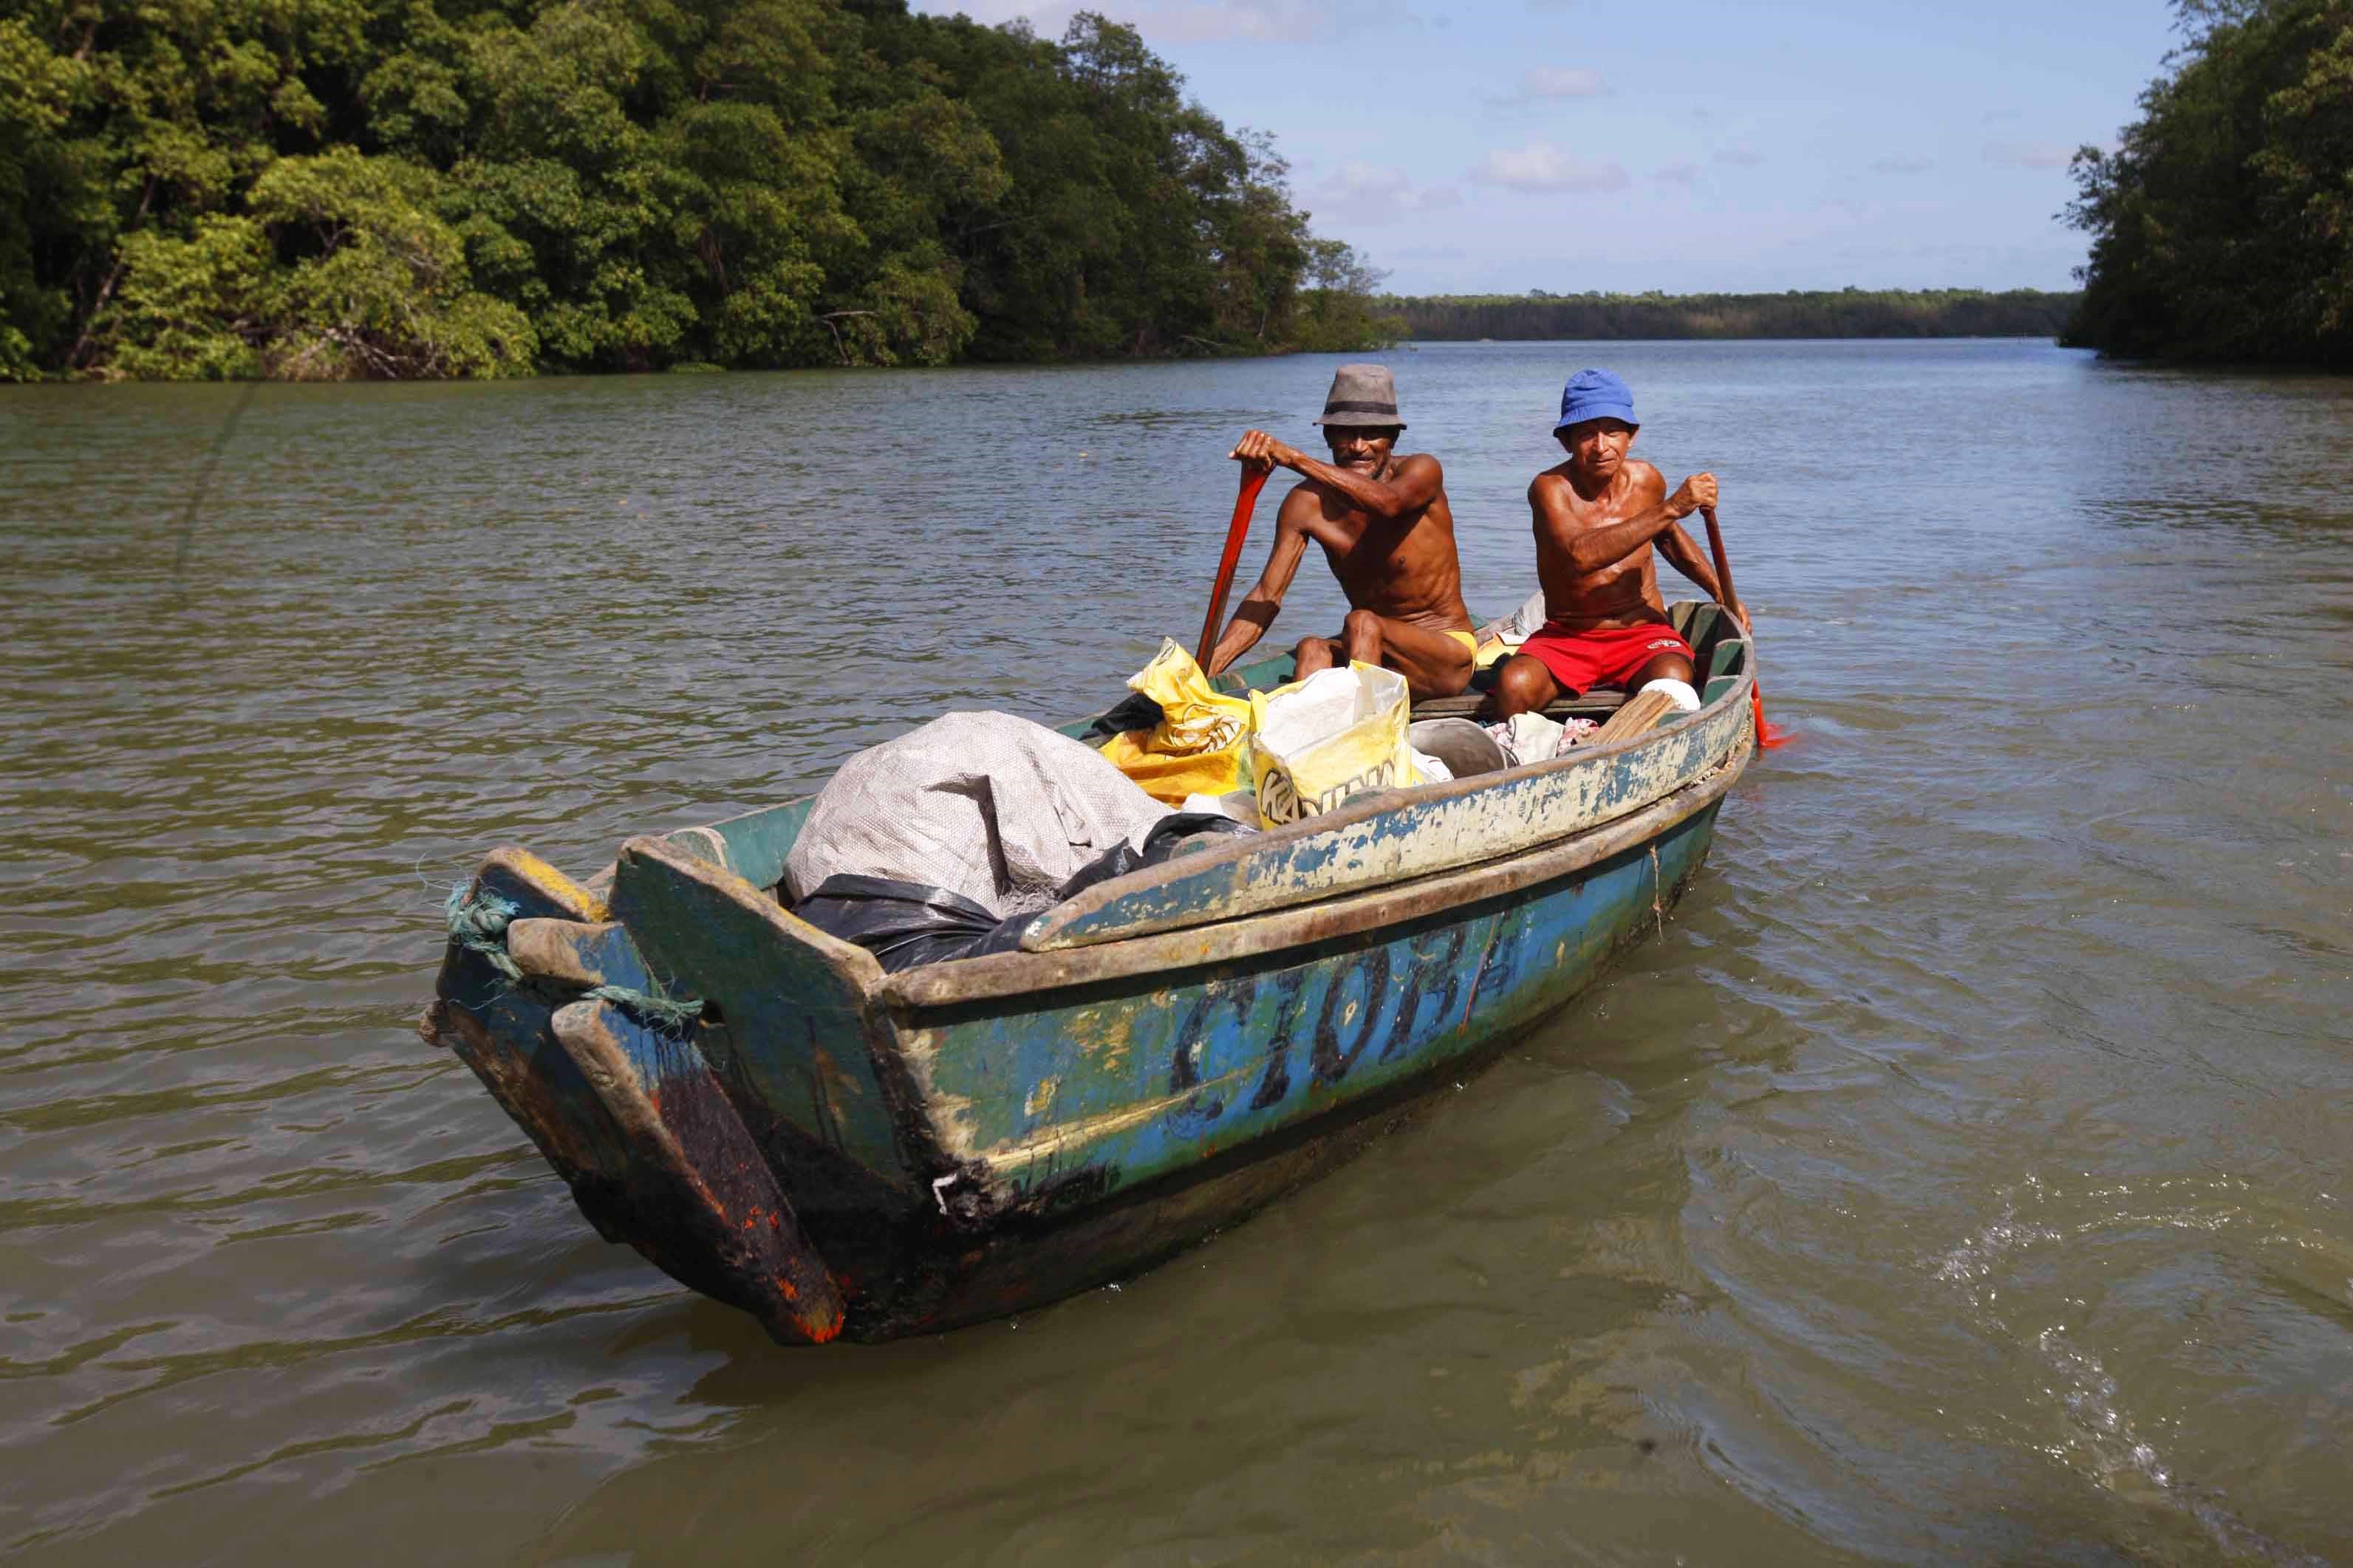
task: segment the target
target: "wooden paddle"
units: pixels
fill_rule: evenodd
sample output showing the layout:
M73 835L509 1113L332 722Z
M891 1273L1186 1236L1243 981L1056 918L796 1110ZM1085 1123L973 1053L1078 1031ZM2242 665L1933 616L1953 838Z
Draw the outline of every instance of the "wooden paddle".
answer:
M1245 463L1241 470L1239 492L1200 639L1197 660L1205 674L1223 622L1224 610L1259 493L1271 473L1271 468Z
M1707 534L1717 583L1719 602L1729 615L1733 605L1740 602L1734 587L1727 558L1715 510L1713 507L1702 507L1701 511ZM1761 748L1771 749L1786 744L1790 736L1767 721L1761 703L1761 683L1752 682L1752 716L1757 740Z

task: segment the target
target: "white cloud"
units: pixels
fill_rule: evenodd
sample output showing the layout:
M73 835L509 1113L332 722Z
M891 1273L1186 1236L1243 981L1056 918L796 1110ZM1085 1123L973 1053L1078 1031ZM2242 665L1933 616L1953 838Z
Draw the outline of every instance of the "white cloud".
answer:
M1451 184L1416 186L1401 169L1353 162L1345 164L1333 176L1304 192L1304 204L1316 218L1367 226L1408 220L1461 205L1461 191Z
M1523 192L1596 191L1623 189L1631 183L1624 168L1615 162L1581 159L1548 142L1537 141L1520 148L1491 152L1468 176L1475 182Z
M1750 167L1761 164L1766 161L1764 155L1746 146L1736 146L1715 153L1715 157L1717 162L1736 166Z
M1986 163L1998 165L2031 169L2064 168L2071 161L2075 150L2073 145L2052 142L1989 142L1982 153Z
M1328 38L1343 10L1335 0L918 0L917 9L937 15L962 13L990 26L1024 16L1041 37L1059 37L1076 10L1092 9L1138 28L1148 46L1240 40L1303 42ZM1399 21L1409 16L1403 0L1373 0L1345 7L1351 23Z
M1307 42L1324 35L1336 19L1334 7L1309 0L1127 0L1126 4L1105 6L1106 15L1137 26L1149 44L1244 40Z
M1603 91L1603 82L1598 71L1583 68L1536 67L1529 69L1523 74L1516 95L1519 100L1531 101L1594 96Z
M1503 110L1525 110L1535 106L1600 95L1608 91L1599 72L1587 68L1537 67L1525 70L1517 83L1506 91L1484 94L1484 100L1492 107Z
M1915 174L1926 172L1934 166L1931 160L1905 157L1888 157L1876 160L1870 165L1871 172L1881 174L1896 175Z
M964 16L982 24L993 26L1025 18L1041 37L1058 37L1080 5L1073 0L1056 0L1041 5L1029 0L942 0L930 4L918 2L913 8L938 16Z
M1699 174L1698 166L1693 163L1685 161L1664 165L1652 172L1652 178L1661 182L1688 186L1695 184Z

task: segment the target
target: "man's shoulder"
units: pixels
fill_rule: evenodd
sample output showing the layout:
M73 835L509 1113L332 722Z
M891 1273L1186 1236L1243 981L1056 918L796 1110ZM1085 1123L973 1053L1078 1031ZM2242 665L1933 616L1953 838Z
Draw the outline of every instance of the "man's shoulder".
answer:
M1652 464L1645 460L1629 458L1626 461L1626 465L1636 485L1646 489L1654 486L1662 493L1665 488L1662 473Z
M1302 478L1295 482L1284 495L1280 507L1285 510L1312 504L1320 505L1330 491L1314 479Z

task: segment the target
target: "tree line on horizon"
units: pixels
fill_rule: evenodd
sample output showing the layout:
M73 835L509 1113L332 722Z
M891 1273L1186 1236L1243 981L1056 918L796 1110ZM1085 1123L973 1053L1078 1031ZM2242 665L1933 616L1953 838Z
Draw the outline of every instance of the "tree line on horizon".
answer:
M2141 118L2123 131L2116 152L2084 147L2073 163L2078 192L2066 216L2092 237L2081 306L2063 341L2120 355L2188 362L2353 365L2353 0L2174 0L2185 41L2140 98Z
M1909 338L1969 336L2049 337L2057 335L2077 306L2077 294L2022 289L1996 292L1974 289L1872 290L1852 289L1750 294L1594 293L1417 297L1384 295L1373 303L1377 314L1396 320L1403 336L1429 340L1657 340L1776 338Z
M1382 335L1366 307L1379 279L1347 245L1312 233L1271 138L1225 127L1130 27L1082 11L1060 39L909 12L905 0L6 0L0 4L0 377L316 378L509 375L558 370L862 365L1370 347Z

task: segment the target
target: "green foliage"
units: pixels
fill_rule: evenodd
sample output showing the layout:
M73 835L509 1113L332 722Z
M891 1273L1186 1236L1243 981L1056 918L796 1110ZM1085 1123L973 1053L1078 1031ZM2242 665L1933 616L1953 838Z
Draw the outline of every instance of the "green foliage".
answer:
M1374 353L1411 333L1407 319L1396 311L1375 316L1375 294L1387 275L1366 265L1348 246L1330 239L1311 239L1307 245L1309 286L1302 296L1298 337L1301 347L1322 352Z
M1269 140L1224 128L1130 27L1082 12L1060 40L908 12L904 0L9 0L0 22L0 378L72 374L165 377L491 375L567 369L866 364L1366 346L1382 336L1365 298L1377 280L1345 247L1311 236Z
M2142 119L2126 129L2115 153L2084 148L2073 163L2078 193L2066 216L2093 237L2082 304L2066 341L2118 353L2192 361L2276 362L2338 365L2353 363L2353 0L2178 0L2188 41L2141 97Z
M1851 288L1837 291L1788 291L1778 295L1552 294L1537 289L1524 296L1386 298L1374 302L1398 318L1404 335L1425 339L1572 340L2002 336L2052 336L2064 325L2078 296L2022 289L1996 293L1970 289L1866 290Z
M87 90L89 71L83 62L57 53L41 39L23 16L0 16L0 379L27 379L40 374L46 348L66 339L72 328L73 300L41 268L40 256L57 225L56 204L76 184L75 154L65 135L77 99ZM94 215L87 199L77 204L85 221Z
M263 362L256 342L267 332L263 323L276 313L274 283L265 236L259 225L246 217L206 213L198 216L185 239L146 229L126 236L120 246L121 281L107 320L114 352L107 357L108 369L121 375L169 379L237 379L259 374Z
M423 167L337 147L323 156L280 158L254 183L246 215L200 214L185 238L145 228L121 239L120 287L90 331L107 373L132 377L227 379L267 374L294 380L528 374L535 344L530 322L515 307L469 288L461 243L431 206L440 179Z
M528 374L537 342L529 321L516 307L470 288L462 243L433 208L442 180L429 169L392 157L367 158L341 146L322 156L280 158L256 181L248 203L253 219L269 227L280 254L301 253L279 277L267 333L273 373L290 379L340 379L351 376L406 377Z

